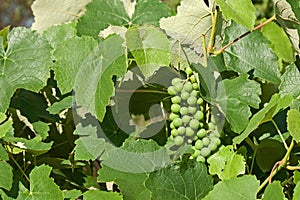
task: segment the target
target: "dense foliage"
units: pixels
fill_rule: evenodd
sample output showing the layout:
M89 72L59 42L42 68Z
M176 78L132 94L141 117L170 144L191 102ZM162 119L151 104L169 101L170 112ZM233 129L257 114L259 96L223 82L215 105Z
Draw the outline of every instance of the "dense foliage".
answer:
M179 199L230 200L251 199L278 200L287 199L296 200L300 198L300 98L300 48L299 44L300 30L300 1L290 0L276 0L254 5L251 0L182 0L178 6L155 0L75 0L35 0L32 7L35 20L31 28L17 27L11 29L7 27L0 31L0 196L3 200L12 199L88 199L116 199L141 200L150 199L175 200Z

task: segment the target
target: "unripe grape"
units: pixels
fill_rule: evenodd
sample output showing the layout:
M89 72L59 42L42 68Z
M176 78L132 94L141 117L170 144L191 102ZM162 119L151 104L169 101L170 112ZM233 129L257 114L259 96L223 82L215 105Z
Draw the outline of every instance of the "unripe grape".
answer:
M206 157L208 157L210 155L211 151L208 147L205 147L200 150L201 156Z
M198 91L196 90L194 90L190 93L190 97L191 96L197 97L198 95Z
M194 118L200 121L201 119L202 121L204 117L204 113L201 111L199 110L195 113Z
M176 127L180 127L182 125L182 121L181 118L175 118L173 121L174 126Z
M210 142L210 139L208 137L204 137L202 140L203 144L203 146L208 146Z
M193 72L193 70L189 67L188 66L185 70L185 71L187 75L191 75Z
M178 104L172 104L171 107L171 111L175 113L179 113L180 109L180 105Z
M171 102L174 104L179 104L181 100L181 97L179 96L175 96L171 98Z
M186 136L189 136L190 137L194 135L195 134L194 130L190 127L186 127Z
M186 131L186 128L182 126L180 126L177 130L179 135L184 135Z
M181 79L177 77L175 78L173 78L171 82L172 85L174 86L182 82L182 79Z
M217 150L218 146L214 143L210 143L208 146L208 148L212 151L213 151Z
M197 140L195 143L194 147L196 148L194 149L202 149L203 148L203 144L202 140Z
M189 92L191 92L193 90L192 85L192 83L190 82L186 82L183 87L184 91Z
M191 117L187 115L183 115L185 116L182 116L182 121L184 125L186 125L190 122L191 118Z
M170 124L170 128L173 129L175 129L175 127L172 121Z
M187 143L190 144L194 141L191 139L187 139Z
M192 153L193 158L197 158L200 154L200 150L195 150L193 154Z
M221 140L220 139L216 137L213 137L209 140L211 140L211 143L213 143L217 145L218 147L221 143Z
M181 94L181 99L183 100L187 100L188 99L190 95L189 92L183 91Z
M175 86L170 86L169 88L168 86L167 92L168 90L168 94L172 95L176 95L177 93L177 92L174 87Z
M196 79L195 75L191 75L190 77L190 81L193 83L196 83Z
M180 118L178 117L180 116L174 113L172 113L169 115L169 119L172 121L176 118Z
M197 109L196 107L190 106L188 108L189 113L193 115L196 113Z
M183 83L179 83L175 85L174 84L174 88L176 92L180 92L183 88Z
M187 107L181 107L180 110L180 114L183 115L187 115L189 110L188 109Z
M191 96L187 99L187 103L192 106L196 104L197 102L197 98L195 96Z
M174 141L175 145L179 146L183 144L184 142L184 138L181 136L176 136L174 139Z
M216 115L211 115L211 121L213 124L217 124L222 120Z
M177 136L179 134L177 129L172 129L171 134L173 136Z
M205 129L201 129L197 132L197 136L202 139L203 138L205 137L207 133Z
M199 88L199 87L198 83L194 83L193 82L192 87L194 90L198 90Z
M189 125L192 129L197 130L199 127L199 121L196 119L192 119L189 123Z
M200 156L197 157L196 161L201 162L205 163L203 162L205 162L205 158L204 157L200 155ZM200 153L201 155L201 152Z
M202 105L204 101L203 100L202 98L198 98L197 103L198 105Z
M216 127L214 126L216 125L210 122L208 124L208 129L211 130L215 130Z

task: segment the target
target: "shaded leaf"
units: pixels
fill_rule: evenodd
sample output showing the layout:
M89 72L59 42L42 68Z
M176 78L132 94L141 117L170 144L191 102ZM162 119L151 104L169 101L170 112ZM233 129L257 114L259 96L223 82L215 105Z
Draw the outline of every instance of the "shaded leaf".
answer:
M169 199L188 200L201 199L208 194L208 193L213 187L212 179L207 173L207 169L203 163L192 160L187 159L180 163L171 165L167 167L151 173L149 177L146 181L146 186L152 193L152 199L162 200Z
M279 181L275 181L273 182L266 187L264 194L263 200L283 200L284 198L283 188L280 183Z
M252 3L251 0L215 0L216 4L217 3L221 10L226 20L234 19L233 20L238 23L242 25L250 30L254 27L256 17L255 12L256 14L256 9Z
M300 140L300 112L298 110L292 109L290 110L289 110L287 114L287 118L288 130L295 141L296 140L298 143Z
M248 36L236 42L225 50L224 55L225 64L228 69L233 70L240 73L247 73L252 70L254 70L254 76L269 81L273 83L280 83L280 74L276 55L274 54L269 46L269 41L263 36L261 32L255 31ZM224 45L237 38L242 34L248 31L241 26L237 25L236 23L232 23L225 31L225 38L223 42ZM255 53L252 52L255 48Z
M213 189L203 200L218 200L222 199L231 200L256 200L256 193L259 186L259 182L256 178L255 176L249 175L244 175L244 176L227 180L221 181L216 184Z
M240 155L233 151L233 146L228 146L224 147L220 147L222 148L216 153L209 157L207 161L209 164L209 173L212 175L218 175L218 177L222 180L226 180L232 178L234 178L241 174L245 174L245 161L242 155Z
M286 68L286 72L282 75L281 79L281 83L279 87L280 93L280 94L284 96L285 95L290 94L294 97L297 98L300 94L300 73L296 65L293 63Z
M52 48L45 40L34 31L28 29L21 27L23 28L16 28L11 31L8 36L8 48L5 50L2 44L3 39L0 36L0 112L4 112L8 108L10 99L14 93L17 88L22 88L34 91L38 91L46 84L48 77L49 73L49 69L52 64L51 53Z
M50 114L58 114L62 111L66 109L71 108L73 104L73 97L71 96L69 96L65 98L58 102L56 102L49 107L48 106L47 111L49 111Z

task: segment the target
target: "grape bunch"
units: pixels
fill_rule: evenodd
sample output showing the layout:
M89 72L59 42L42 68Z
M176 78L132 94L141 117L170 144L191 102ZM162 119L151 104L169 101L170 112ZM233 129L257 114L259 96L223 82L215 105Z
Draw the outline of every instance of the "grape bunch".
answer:
M211 108L208 105L201 97L199 91L199 86L195 75L191 68L186 68L187 79L182 79L177 77L172 79L171 84L168 88L168 92L171 97L171 112L169 116L171 132L169 139L171 141L178 147L186 143L186 144L190 145L194 152L190 157L198 161L205 162L206 158L216 151L221 143L219 130L216 129L221 120L217 109Z

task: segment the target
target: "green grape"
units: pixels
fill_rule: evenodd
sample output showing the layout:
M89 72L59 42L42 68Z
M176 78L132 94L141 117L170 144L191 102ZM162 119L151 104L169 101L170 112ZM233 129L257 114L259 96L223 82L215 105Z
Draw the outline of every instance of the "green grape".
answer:
M188 66L185 70L185 71L187 75L191 75L193 72L193 70L189 67Z
M188 108L189 113L193 115L196 113L197 109L196 107L190 106Z
M183 115L187 115L189 110L188 109L187 107L181 107L180 110L180 114Z
M180 116L174 113L172 113L169 115L169 119L172 121L176 118L180 118L178 117Z
M217 149L218 147L219 146L214 143L210 143L208 146L208 148L212 151L218 150Z
M186 128L184 126L180 126L180 128L179 126L177 130L179 135L184 135L186 131Z
M202 98L198 98L197 103L198 105L202 105L204 101L203 100Z
M207 157L211 154L211 150L207 147L205 147L201 149L200 152L201 156L206 157Z
M179 134L177 129L172 129L171 134L173 136L177 136Z
M170 124L170 128L173 129L175 129L175 127L172 121Z
M199 87L198 83L192 83L192 87L194 90L198 90L199 88Z
M194 131L191 127L186 127L186 136L190 136L188 137L194 136L195 132Z
M197 140L195 143L194 147L196 148L194 149L202 149L203 148L203 144L202 140Z
M172 85L174 86L182 82L182 79L181 79L177 77L175 78L173 78L171 82Z
M196 157L200 156L200 150L196 150L198 149L194 150L194 153L192 155L193 158L198 158Z
M204 127L204 123L202 122L200 122L199 126L200 128Z
M192 119L189 123L189 125L192 129L197 130L199 127L199 121L196 119Z
M195 135L193 139L195 141L197 141L199 139L197 135Z
M182 121L181 118L175 118L173 121L174 126L176 127L180 127L182 125Z
M221 143L221 140L217 137L213 137L209 140L211 140L211 143L213 143L217 145L218 147Z
M217 124L222 120L216 115L211 115L211 121L213 124Z
M204 107L203 106L199 106L199 110L203 112L204 112Z
M183 100L187 100L189 98L190 94L189 92L183 91L181 94L181 99Z
M175 145L179 146L183 144L184 142L184 138L181 136L176 136L174 139L174 141Z
M190 82L186 82L183 87L183 90L187 92L191 92L193 90L192 85L192 83Z
M205 163L203 162L205 162L205 158L204 157L200 155L200 156L197 157L196 161L201 162ZM201 155L201 152L200 153Z
M214 126L216 125L210 122L208 124L208 129L211 130L215 130L216 127Z
M183 88L183 83L179 83L175 85L174 88L176 92L180 92Z
M176 95L177 93L177 92L174 87L175 86L170 86L169 88L168 86L167 92L168 90L168 94L172 95Z
M197 132L197 136L202 139L203 138L205 137L207 133L205 129L201 129Z
M190 93L190 97L191 96L197 97L198 95L198 91L196 90L194 90Z
M193 83L196 83L196 79L195 75L191 75L190 77L190 81Z
M187 139L187 143L190 144L194 141L191 139Z
M194 116L194 118L200 121L201 119L202 121L204 117L204 113L202 111L198 110L198 112L197 110Z
M181 97L179 96L175 96L171 98L171 102L174 104L179 104L181 100Z
M179 113L180 109L180 105L178 104L172 104L171 107L171 111L174 113Z
M208 146L210 142L210 139L208 137L204 137L202 140L204 146Z
M197 98L195 96L191 96L187 99L187 103L192 106L196 104L197 102Z
M183 115L185 116L182 116L182 120L183 124L187 125L190 121L191 119L191 117L187 115Z

